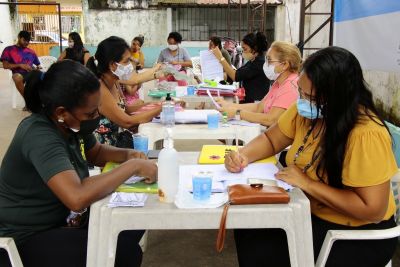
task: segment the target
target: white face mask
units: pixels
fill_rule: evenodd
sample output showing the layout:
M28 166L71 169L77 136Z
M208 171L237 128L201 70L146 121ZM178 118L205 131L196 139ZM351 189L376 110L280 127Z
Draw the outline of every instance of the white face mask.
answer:
M111 72L119 78L119 80L129 80L132 73L134 69L132 64L130 63L127 65L122 65L118 63L116 63L118 67L116 67L118 68L114 71Z
M74 46L74 42L72 41L73 42L68 42L68 46L69 48L73 48Z
M168 48L172 51L174 51L178 49L178 45L168 45Z
M276 73L275 70L275 66L266 62L265 62L263 66L263 70L266 76L269 80L276 80L279 76L282 73ZM280 62L279 64L281 64Z

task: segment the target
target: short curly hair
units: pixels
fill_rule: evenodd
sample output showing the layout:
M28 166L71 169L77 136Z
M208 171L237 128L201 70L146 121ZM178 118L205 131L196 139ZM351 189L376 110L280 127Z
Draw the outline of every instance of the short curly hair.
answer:
M173 39L174 39L176 43L181 43L182 41L182 35L180 33L176 32L173 32L169 33L167 40L172 38Z

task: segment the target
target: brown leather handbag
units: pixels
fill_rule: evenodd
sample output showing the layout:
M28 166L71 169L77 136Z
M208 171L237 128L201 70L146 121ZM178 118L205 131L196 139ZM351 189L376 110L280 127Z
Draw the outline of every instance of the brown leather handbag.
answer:
M226 232L225 225L226 227L226 219L228 210L230 205L258 204L284 204L289 202L290 200L289 194L282 188L275 186L271 186L260 184L236 184L228 187L229 200L227 204L225 204L223 212L220 223L220 227L218 233L216 245L217 252L221 252L223 250Z

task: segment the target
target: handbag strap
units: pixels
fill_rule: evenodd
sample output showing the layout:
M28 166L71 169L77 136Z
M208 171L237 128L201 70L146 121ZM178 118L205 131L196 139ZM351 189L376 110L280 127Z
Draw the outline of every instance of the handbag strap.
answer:
M226 220L227 214L230 204L230 202L229 202L225 204L221 218L220 223L220 227L218 233L216 244L216 248L217 252L222 252L223 248L224 248L224 244L226 233Z

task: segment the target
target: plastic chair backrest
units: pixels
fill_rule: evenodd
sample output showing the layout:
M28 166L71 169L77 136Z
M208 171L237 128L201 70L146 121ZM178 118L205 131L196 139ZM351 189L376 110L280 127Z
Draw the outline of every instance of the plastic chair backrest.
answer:
M385 122L388 127L390 132L392 136L393 142L393 149L397 163L400 169L400 127L398 127L388 122Z
M191 58L193 69L193 73L194 75L201 76L200 59L200 57L193 57Z
M47 71L51 65L57 61L57 58L56 58L52 56L43 56L39 57L39 60L44 71Z

